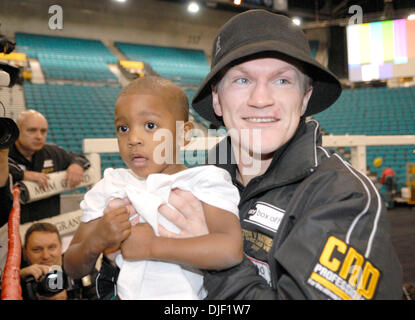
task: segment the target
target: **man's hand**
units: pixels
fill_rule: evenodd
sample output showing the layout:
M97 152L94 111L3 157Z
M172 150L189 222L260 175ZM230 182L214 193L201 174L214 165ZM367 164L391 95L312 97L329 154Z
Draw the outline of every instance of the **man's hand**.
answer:
M209 233L203 210L202 203L191 192L178 189L175 189L171 191L169 198L169 202L176 210L173 209L167 205L163 205L159 207L159 212L167 219L178 227L181 231L179 234L171 232L159 225L159 235L163 237L180 238L185 238L205 235Z
M33 264L29 266L21 269L20 270L20 276L21 278L25 278L31 275L32 276L34 277L35 281L39 282L49 271L49 266L45 265L37 264Z
M76 163L72 163L66 170L67 175L66 178L66 183L68 188L74 188L82 182L82 181L84 170L82 166Z
M49 179L48 175L44 173L27 170L25 172L24 170L24 175L23 180L31 181L36 182L39 184L40 188L44 190L47 189L48 183L48 179Z

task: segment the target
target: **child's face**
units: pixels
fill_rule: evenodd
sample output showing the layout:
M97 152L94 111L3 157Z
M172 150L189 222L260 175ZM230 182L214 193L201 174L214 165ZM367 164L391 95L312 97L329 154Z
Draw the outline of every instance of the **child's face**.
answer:
M169 167L172 163L176 163L176 118L173 113L175 109L169 106L169 100L159 96L147 94L132 94L121 97L117 100L115 112L115 125L120 153L123 160L130 169L138 176L145 178L152 173L161 173ZM166 134L168 131L171 135L171 139L166 140ZM172 152L173 159L169 158L166 152ZM161 157L167 157L161 162Z

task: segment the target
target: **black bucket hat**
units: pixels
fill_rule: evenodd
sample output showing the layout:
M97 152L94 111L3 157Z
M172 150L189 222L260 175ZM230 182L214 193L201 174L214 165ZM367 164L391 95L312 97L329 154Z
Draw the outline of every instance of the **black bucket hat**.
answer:
M295 61L302 67L302 71L313 79L313 92L304 115L308 116L323 111L335 102L341 93L341 84L334 74L312 58L311 52L307 38L301 29L293 23L288 17L263 10L249 10L233 17L221 27L213 43L212 54L211 70L205 78L194 96L192 104L194 109L203 117L216 125L223 125L222 118L215 115L212 104L211 84L216 81L221 70L228 66L254 57L259 54L271 56L275 53L279 57L285 57L290 61Z

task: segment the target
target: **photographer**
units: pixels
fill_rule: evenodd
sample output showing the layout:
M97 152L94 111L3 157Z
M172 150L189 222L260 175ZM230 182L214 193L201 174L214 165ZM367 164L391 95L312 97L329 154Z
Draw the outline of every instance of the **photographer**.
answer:
M86 158L72 152L68 152L56 145L50 144L46 144L46 140L48 125L47 121L42 114L34 110L26 110L21 113L17 120L17 124L20 130L20 134L18 139L14 145L10 148L9 157L19 165L13 166L10 162L10 172L15 182L25 180L37 182L42 189L48 188L48 173L66 170L67 175L66 182L69 188L75 188L82 180L84 170L88 168L90 164ZM21 224L58 215L60 214L60 194L21 206Z
M23 251L23 255L24 261L22 261L23 265L27 262L28 266L20 268L20 274L22 281L23 300L30 300L34 299L32 291L31 293L32 284L39 283L43 280L45 275L49 273L50 267L55 265L62 266L62 245L60 236L58 230L54 225L47 223L35 223L27 231L25 235L25 239ZM67 294L66 290L63 290L48 298L51 300L67 300ZM36 298L40 299L44 298L35 292Z
M81 280L73 280L66 275L62 268L63 257L62 254L62 244L60 235L55 225L48 223L34 223L26 232L24 240L23 257L20 273L22 290L24 300L49 300L96 299L95 286L92 282L87 284Z

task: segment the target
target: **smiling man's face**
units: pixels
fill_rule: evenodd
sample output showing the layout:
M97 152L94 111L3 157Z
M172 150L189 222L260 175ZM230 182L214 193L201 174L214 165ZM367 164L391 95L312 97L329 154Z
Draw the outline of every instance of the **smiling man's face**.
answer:
M260 154L262 158L269 157L293 136L299 124L300 118L305 111L313 89L304 90L304 75L294 66L282 60L275 58L258 58L241 63L230 68L216 86L212 89L213 105L216 114L223 117L224 123L227 129L240 134L231 134L232 143L236 144L249 153ZM245 137L249 136L249 139L239 137ZM255 135L255 131L260 134ZM260 136L260 144L258 138Z

